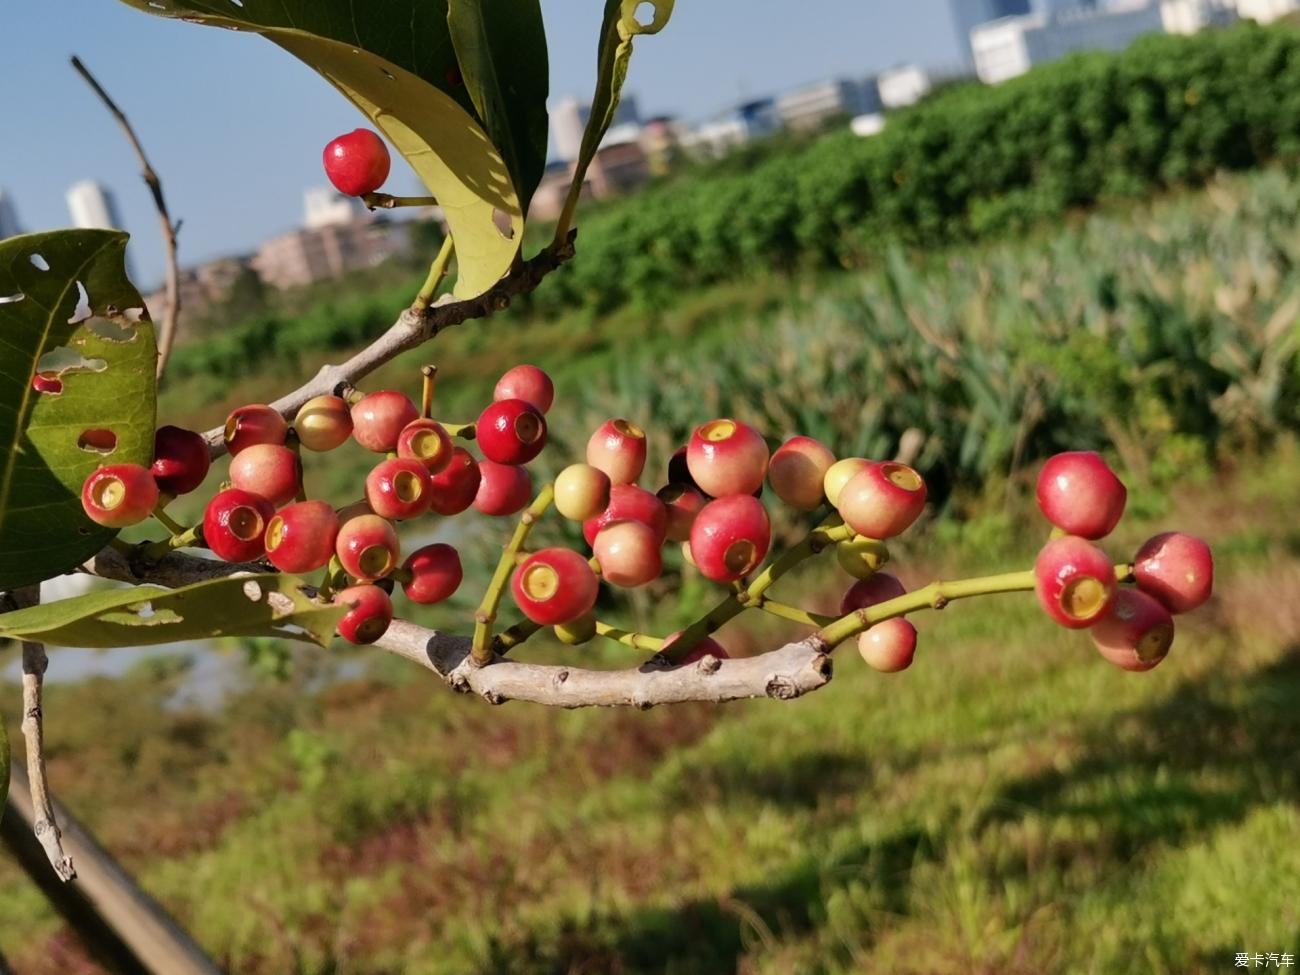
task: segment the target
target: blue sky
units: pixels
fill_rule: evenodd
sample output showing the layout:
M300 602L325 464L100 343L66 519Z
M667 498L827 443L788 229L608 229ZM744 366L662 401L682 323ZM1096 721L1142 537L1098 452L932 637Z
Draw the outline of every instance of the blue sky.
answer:
M330 138L363 122L362 117L309 69L260 38L146 16L114 0L43 0L0 5L0 93L6 121L0 135L0 187L12 196L26 230L50 229L68 224L63 192L78 179L96 178L114 189L132 240L133 261L146 288L161 277L161 251L154 213L128 146L107 113L66 63L70 53L78 54L128 113L162 178L173 214L184 220L180 241L182 264L253 249L261 239L299 224L303 188L323 181L319 151ZM907 60L946 66L959 57L943 0L680 0L665 32L638 42L629 80L643 113L671 113L698 120L735 100L837 75L859 76ZM589 95L594 80L594 43L602 6L601 0L542 0L551 50L552 98ZM398 164L389 188L396 192L418 192L416 179Z

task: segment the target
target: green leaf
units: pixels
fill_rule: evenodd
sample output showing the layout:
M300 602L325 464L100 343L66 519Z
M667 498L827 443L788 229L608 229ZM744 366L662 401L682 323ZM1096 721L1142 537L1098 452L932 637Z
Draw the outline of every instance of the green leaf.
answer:
M27 235L0 241L0 589L12 589L63 573L101 549L115 533L89 522L80 505L80 491L85 478L103 463L150 464L154 447L156 349L153 328L138 292L126 278L123 255L128 235L116 231L78 230ZM36 373L59 376L62 392L38 393L32 385Z
M454 291L459 298L475 297L492 287L509 269L522 242L523 208L508 166L476 118L468 91L456 80L456 59L447 19L447 0L256 0L169 0L165 5L154 0L120 0L143 12L208 25L261 34L317 71L367 116L409 163L441 205L456 245L458 275ZM498 218L509 230L497 228Z
M546 104L549 87L547 45L539 0L515 0L509 4L493 0L449 0L449 28L465 86L479 115L512 174L525 213L534 190L540 182L545 171L549 120Z
M0 718L0 810L3 810L10 780L10 750L6 727L2 718Z
M301 578L275 574L227 577L176 589L147 586L99 591L0 615L0 638L28 640L63 646L101 648L148 645L221 637L250 636L306 637L321 645L327 644L348 607L313 601L304 590Z

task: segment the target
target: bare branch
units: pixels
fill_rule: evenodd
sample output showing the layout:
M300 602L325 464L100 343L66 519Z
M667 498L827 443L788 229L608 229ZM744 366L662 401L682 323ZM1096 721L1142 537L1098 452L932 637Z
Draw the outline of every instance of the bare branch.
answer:
M633 669L603 671L525 663L495 655L489 665L475 668L471 658L471 638L439 632L396 619L376 646L427 668L456 690L477 694L493 704L518 699L556 707L621 706L645 708L661 704L701 701L718 703L749 698L795 699L828 684L833 674L827 645L815 636L751 658L720 660L709 656L693 664L676 666L655 660ZM84 566L101 577L136 583L151 583L173 587L243 571L260 571L257 565L230 565L173 551L154 565L133 565L129 557L108 547Z
M534 291L544 278L572 258L574 251L575 232L568 237L563 245L547 249L514 269L494 287L476 298L458 301L444 299L423 311L412 308L405 309L394 324L369 346L341 364L324 366L309 382L270 404L290 421L307 400L317 396L331 394L341 385L353 385L391 359L428 341L444 330L468 320L487 317L508 307L513 297ZM213 460L225 453L224 428L216 427L204 433Z
M33 830L58 878L66 882L77 877L72 860L64 851L53 805L48 789L44 753L42 703L43 677L48 665L45 649L41 643L22 641L22 660L23 716L21 727L26 743L26 759L33 810ZM14 610L37 605L40 600L39 586L29 586L9 593L4 600Z
M136 154L142 168L142 176L149 189L159 216L166 259L166 281L165 285L166 307L159 333L159 355L156 368L157 378L162 376L175 339L181 303L177 257L177 233L179 224L173 223L166 204L160 179L151 165L139 140L126 116L75 54L70 60L72 66L94 91L119 123Z

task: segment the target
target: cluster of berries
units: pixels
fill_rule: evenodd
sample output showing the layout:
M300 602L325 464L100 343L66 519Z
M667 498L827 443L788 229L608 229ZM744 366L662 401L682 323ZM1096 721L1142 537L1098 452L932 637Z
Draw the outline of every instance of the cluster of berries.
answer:
M1133 575L1137 588L1120 588L1112 562L1094 542L1105 537L1116 527L1125 509L1128 491L1100 456L1091 452L1071 452L1055 455L1045 464L1037 484L1037 499L1040 509L1054 527L1054 536L1041 550L1035 562L1036 595L1048 615L1062 627L1088 629L1103 658L1128 671L1148 671L1166 657L1174 637L1173 614L1185 613L1203 604L1212 593L1213 563L1210 547L1199 538L1179 532L1161 533L1142 544L1134 558Z

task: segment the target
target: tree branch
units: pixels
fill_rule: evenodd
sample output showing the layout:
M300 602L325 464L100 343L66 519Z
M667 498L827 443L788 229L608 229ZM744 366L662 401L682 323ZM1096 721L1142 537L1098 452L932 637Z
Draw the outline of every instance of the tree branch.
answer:
M166 260L165 309L159 333L159 353L156 369L156 376L161 379L172 348L176 334L181 304L177 255L177 235L179 224L174 224L169 214L161 183L128 119L78 57L74 55L70 60L71 64L98 96L119 123L136 154L142 169L142 176L149 189L159 216Z
M33 811L33 830L58 878L66 883L77 876L71 859L64 851L53 805L48 789L44 752L42 708L43 676L49 664L43 643L22 641L22 663L23 715L21 727L26 743L26 760ZM40 586L29 586L9 593L3 601L15 610L34 606L40 602Z
M513 270L494 287L478 297L459 301L443 299L427 309L407 308L388 330L370 345L343 363L325 366L308 383L269 404L291 421L299 408L308 400L316 396L331 394L341 385L354 385L367 375L396 356L428 341L444 330L465 321L487 317L508 307L513 297L534 291L545 277L572 258L576 231L570 234L563 244L546 249ZM213 460L226 452L223 427L215 427L204 434Z

